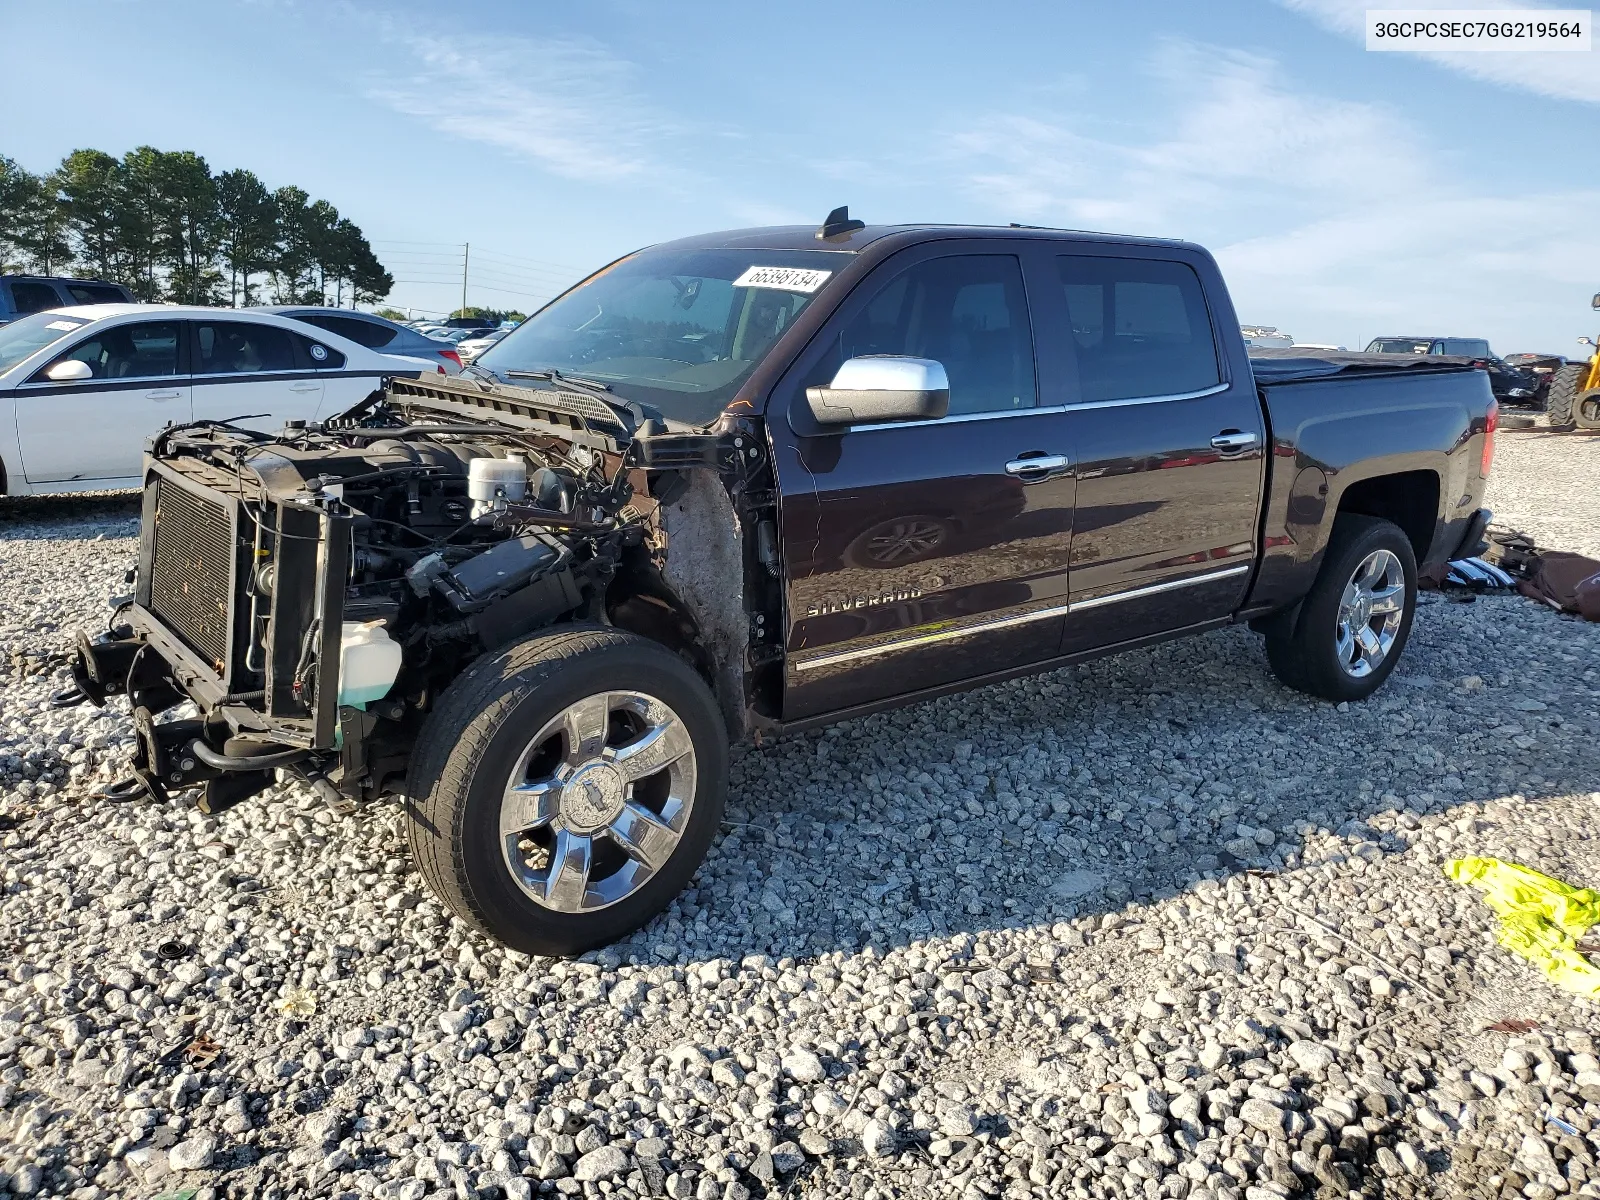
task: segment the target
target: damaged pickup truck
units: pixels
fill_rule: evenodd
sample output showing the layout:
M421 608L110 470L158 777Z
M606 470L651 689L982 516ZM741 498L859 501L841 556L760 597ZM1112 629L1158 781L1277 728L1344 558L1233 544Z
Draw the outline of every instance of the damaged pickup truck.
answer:
M459 918L523 952L574 954L628 934L665 907L696 871L721 821L731 739L775 735L1241 621L1265 635L1269 664L1288 685L1333 701L1361 700L1392 672L1413 623L1418 568L1476 550L1496 412L1484 375L1461 366L1350 355L1249 357L1214 260L1197 245L1027 228L865 227L838 210L825 225L704 236L646 249L609 265L546 306L456 379L394 380L338 418L269 435L214 421L166 429L150 443L136 585L104 636L80 638L74 701L127 697L139 732L135 784L158 796L194 787L210 813L262 792L281 770L353 813L386 793L405 796L417 868Z

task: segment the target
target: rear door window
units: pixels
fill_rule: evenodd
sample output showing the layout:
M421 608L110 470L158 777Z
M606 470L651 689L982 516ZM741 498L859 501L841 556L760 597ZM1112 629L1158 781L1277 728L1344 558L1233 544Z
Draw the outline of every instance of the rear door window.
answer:
M65 302L52 284L36 281L13 280L10 285L15 312L28 313L43 311L64 306Z
M89 366L95 380L118 380L168 377L178 375L178 341L180 330L178 322L165 321L119 325L100 330L52 362L51 367L66 361L77 360ZM47 368L34 377L33 382L48 382Z
M290 332L275 326L239 321L196 322L195 375L233 374L253 374L295 370L297 365Z
M1440 340L1438 354L1476 358L1491 358L1492 354L1488 342L1482 339L1449 338Z
M1057 257L1059 278L1066 301L1078 374L1079 400L1087 402L1179 395L1207 390L1222 381L1210 318L1199 278L1189 265L1173 261L1073 255Z

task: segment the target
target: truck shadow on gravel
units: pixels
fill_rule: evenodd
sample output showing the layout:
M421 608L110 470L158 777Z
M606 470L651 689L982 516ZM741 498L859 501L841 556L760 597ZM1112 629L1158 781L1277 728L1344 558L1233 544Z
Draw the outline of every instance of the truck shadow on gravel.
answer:
M1282 870L1335 855L1380 858L1406 850L1419 816L1518 793L1529 801L1600 790L1600 733L1587 692L1600 678L1572 685L1600 656L1600 630L1508 597L1465 604L1434 596L1425 600L1406 658L1383 692L1344 711L1286 690L1270 678L1257 638L1232 629L874 716L736 755L725 829L690 891L622 948L650 960L767 954L778 959L901 945L929 937L1045 924L1178 894L1203 879L1248 870Z

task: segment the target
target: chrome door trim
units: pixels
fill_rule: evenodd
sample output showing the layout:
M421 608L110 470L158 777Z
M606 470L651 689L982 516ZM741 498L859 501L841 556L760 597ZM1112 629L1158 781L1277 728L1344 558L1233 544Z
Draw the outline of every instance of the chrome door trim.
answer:
M1066 407L1069 411L1091 409L1098 409L1180 401L1202 398L1220 393L1230 389L1231 383L1220 383L1207 389L1187 393L1140 397L1134 397L1077 403Z
M1222 569L1124 591L1069 602L1068 608L1070 612L1077 612L1119 602L1202 584L1248 572L1253 564L1244 563Z
M919 634L867 647L821 654L802 660L791 660L795 670L802 671L874 657L1023 624L1115 603L1211 582L1248 572L1254 563L1244 563L1175 580L1077 601L972 624L955 629Z
M859 432L939 425L943 425L1030 415L1060 414L1083 410L1170 402L1197 399L1227 391L1233 385L1224 382L1203 390L1187 393L1114 399L1110 400L1034 406L950 415L942 418L891 422L858 424L842 427L840 431Z
M798 672L886 654L1059 616L1068 612L1070 605L1062 604L1024 613L983 621L953 629L911 636L897 640L862 648L822 654L802 660L794 660L793 665Z

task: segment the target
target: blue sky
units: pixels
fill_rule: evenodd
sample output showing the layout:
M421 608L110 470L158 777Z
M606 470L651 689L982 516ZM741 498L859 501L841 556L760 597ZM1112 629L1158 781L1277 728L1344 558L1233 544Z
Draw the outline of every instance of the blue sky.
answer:
M123 0L82 0L71 5L0 5L0 42L12 50L0 79L1 151L40 171L75 147L196 149L218 170L247 165L272 185L295 182L359 223L400 280L457 279L450 243L472 242L478 271L470 302L526 306L578 273L642 244L709 229L819 219L837 203L869 221L1020 222L1192 238L1218 254L1243 321L1277 325L1303 340L1356 344L1382 332L1488 335L1498 350L1578 351L1575 339L1600 327L1588 298L1600 288L1600 54L1367 54L1359 33L1364 0L1065 3L776 4L591 0L584 4ZM392 300L436 310L459 303L459 284L404 282Z

